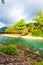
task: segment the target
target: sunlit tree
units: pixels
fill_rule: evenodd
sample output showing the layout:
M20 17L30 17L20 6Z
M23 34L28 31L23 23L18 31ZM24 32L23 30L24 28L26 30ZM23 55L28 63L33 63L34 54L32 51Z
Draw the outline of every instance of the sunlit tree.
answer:
M32 34L36 36L43 36L43 12L41 11L40 11L35 15L37 16L32 19L35 20L37 22L38 26L36 26L36 29L34 29Z
M38 21L36 22L40 25L43 25L43 12L41 11L39 11L36 16L36 17L33 18L33 20Z
M16 33L20 32L18 33L22 32L22 30L26 29L26 24L25 20L22 19L13 26L8 27L6 30L8 33L8 31L11 32L18 32Z
M29 23L28 28L28 29L31 33L35 27L36 26L32 23Z
M26 24L25 20L21 19L14 27L16 28L14 29L21 30L22 30L26 28Z

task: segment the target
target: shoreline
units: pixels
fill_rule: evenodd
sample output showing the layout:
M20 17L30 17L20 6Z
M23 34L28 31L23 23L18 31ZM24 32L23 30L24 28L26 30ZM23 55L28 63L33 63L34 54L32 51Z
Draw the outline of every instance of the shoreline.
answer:
M25 35L27 36L23 36L16 34L0 34L0 36L5 36L10 37L14 37L18 38L19 37L24 39L28 39L33 40L31 39L36 40L43 40L43 37L37 37L31 36Z

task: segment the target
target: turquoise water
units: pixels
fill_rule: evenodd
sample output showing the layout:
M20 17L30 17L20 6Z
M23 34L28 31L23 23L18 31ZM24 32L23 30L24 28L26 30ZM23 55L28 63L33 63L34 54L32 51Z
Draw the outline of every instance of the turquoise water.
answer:
M20 38L16 38L12 37L14 38L10 37L0 36L0 42L13 43L15 43L20 44L24 46L25 45L26 46L30 46L34 47L38 49L42 49L43 51L43 40L29 40Z

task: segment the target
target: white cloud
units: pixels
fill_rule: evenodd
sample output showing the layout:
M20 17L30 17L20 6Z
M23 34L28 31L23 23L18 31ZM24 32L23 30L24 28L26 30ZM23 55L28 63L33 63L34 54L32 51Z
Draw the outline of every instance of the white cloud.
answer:
M13 19L19 20L17 19L23 18L23 9L18 8L14 8L10 10L8 14L10 16L8 17L12 19L15 20Z
M5 21L2 21L2 23L6 23L4 24L9 25L14 24L22 18L26 20L27 22L27 23L33 20L31 19L34 15L34 12L35 14L38 10L42 10L43 12L43 0L5 0L5 4L0 4L0 22L1 20L1 19Z

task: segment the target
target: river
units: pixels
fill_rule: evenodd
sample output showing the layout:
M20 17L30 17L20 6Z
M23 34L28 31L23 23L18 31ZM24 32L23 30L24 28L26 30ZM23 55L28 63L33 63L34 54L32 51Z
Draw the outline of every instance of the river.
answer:
M43 40L31 40L33 39L30 40L21 38L17 37L19 38L12 37L2 36L0 34L0 42L11 43L22 44L20 45L27 46L31 46L36 48L39 49L43 50Z

